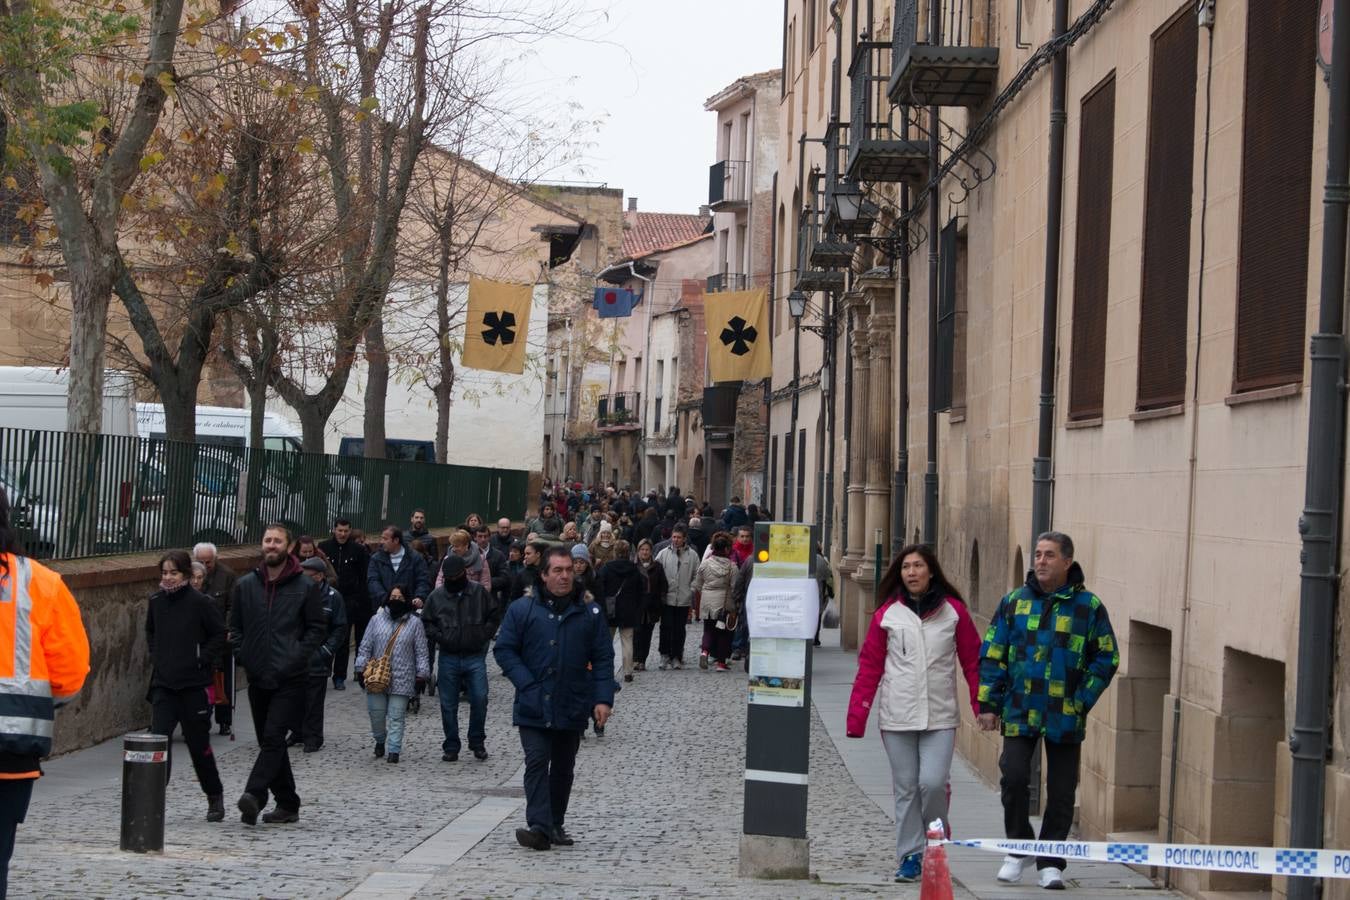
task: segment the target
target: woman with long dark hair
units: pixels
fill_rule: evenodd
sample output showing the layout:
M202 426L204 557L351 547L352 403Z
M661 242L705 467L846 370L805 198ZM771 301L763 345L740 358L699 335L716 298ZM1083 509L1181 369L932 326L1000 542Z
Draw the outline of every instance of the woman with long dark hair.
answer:
M977 696L980 637L960 593L947 579L936 556L927 546L915 544L904 547L893 561L878 586L877 596L883 600L873 616L859 656L859 667L850 698L846 732L852 738L862 738L873 703L877 699L877 722L892 771L897 837L897 881L915 881L921 876L926 823L947 817L947 786L960 712L956 686L958 664L966 678L970 702L978 718Z
M211 705L208 690L226 649L226 630L223 616L212 598L191 587L192 561L186 550L169 550L159 560L161 579L157 590L150 596L145 627L152 664L150 687L147 698L152 703L152 731L171 737L175 728L180 726L200 785L208 800L207 821L216 822L224 819L223 788L209 740Z

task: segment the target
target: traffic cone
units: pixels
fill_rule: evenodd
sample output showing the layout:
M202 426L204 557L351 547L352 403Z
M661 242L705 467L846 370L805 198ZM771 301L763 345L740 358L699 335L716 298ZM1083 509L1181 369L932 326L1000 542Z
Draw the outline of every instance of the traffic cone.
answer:
M927 845L924 852L920 896L920 900L954 900L951 877L943 842L945 837L945 826L941 820L936 820L929 825L927 832Z

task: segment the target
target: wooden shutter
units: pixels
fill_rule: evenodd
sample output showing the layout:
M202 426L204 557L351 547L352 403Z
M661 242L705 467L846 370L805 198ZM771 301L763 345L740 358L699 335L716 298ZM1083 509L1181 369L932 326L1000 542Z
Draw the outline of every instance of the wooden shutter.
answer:
M935 411L951 410L953 397L953 368L956 325L957 224L954 218L941 231L939 246L939 292L938 296L936 371L933 404Z
M1176 405L1184 400L1187 374L1187 325L1192 202L1198 24L1190 2L1174 19L1155 34L1152 49L1145 218L1141 286L1137 397L1138 410Z
M1115 77L1113 73L1083 99L1080 132L1077 207L1077 229L1074 262L1074 286L1069 416L1072 420L1102 416L1103 406L1112 194L1113 132L1115 91Z
M1316 18L1302 0L1269 0L1248 5L1234 386L1237 392L1302 381L1303 373L1315 84Z

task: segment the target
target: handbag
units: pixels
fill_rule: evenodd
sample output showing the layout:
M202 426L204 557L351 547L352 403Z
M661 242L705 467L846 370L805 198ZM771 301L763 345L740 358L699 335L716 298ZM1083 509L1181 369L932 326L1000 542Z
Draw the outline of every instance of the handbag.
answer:
M382 694L388 691L392 683L392 669L391 658L395 642L400 632L408 620L404 618L395 629L386 647L382 656L368 660L363 670L365 689L368 693Z

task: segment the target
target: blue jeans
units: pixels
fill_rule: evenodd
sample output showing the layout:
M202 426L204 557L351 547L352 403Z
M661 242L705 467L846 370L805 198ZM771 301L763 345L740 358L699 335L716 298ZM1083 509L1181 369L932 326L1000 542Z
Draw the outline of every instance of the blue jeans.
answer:
M366 697L373 738L378 743L385 743L389 753L400 753L405 725L407 707L410 700L407 696L371 693L367 692Z
M733 633L731 646L732 652L739 651L747 651L749 647L749 637L748 630L747 617L743 614L738 617L737 625Z
M467 740L470 749L485 747L485 726L488 698L488 688L485 652L459 654L442 651L440 655L437 686L439 696L444 739L442 747L444 752L457 754L461 748L458 713L461 684L465 684L469 696L470 710Z

